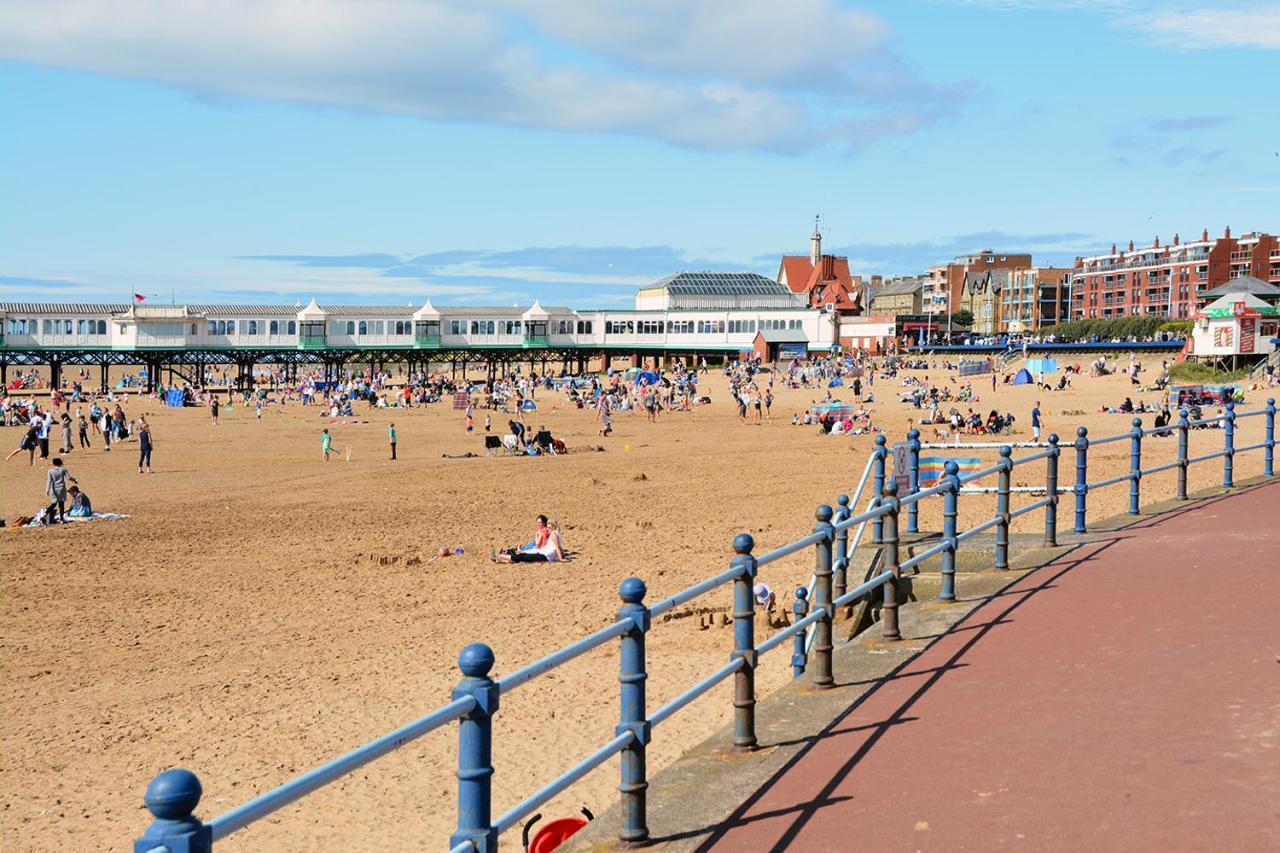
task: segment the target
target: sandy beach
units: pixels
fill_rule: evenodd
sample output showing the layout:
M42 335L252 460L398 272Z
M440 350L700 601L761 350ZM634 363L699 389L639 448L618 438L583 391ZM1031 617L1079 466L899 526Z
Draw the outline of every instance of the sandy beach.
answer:
M502 674L610 622L620 580L637 574L655 600L727 567L733 535L749 530L763 551L811 531L814 507L855 486L873 446L873 436L831 437L789 421L826 390L778 390L771 423L742 424L717 371L703 386L714 403L647 424L643 415L620 414L612 437L597 437L593 411L567 407L560 395L541 390L529 426L546 425L572 452L553 458L442 458L482 448L447 402L409 410L374 410L357 403L355 417L332 423L313 408L271 406L259 422L248 408L225 409L216 428L205 409L167 409L156 400L133 396L124 406L130 417L146 413L155 433L154 475L136 473L136 443L65 454L66 464L98 508L129 519L0 532L0 751L0 847L7 851L128 850L149 821L141 796L152 775L175 764L198 772L206 791L198 813L207 819L446 702L459 649L471 640L490 643ZM454 824L455 731L434 733L217 845L222 851L438 849ZM617 659L610 645L505 696L495 726L495 812L503 811L612 735L617 713ZM1030 408L1039 398L1047 429L1070 441L1083 423L1095 438L1128 430L1132 415L1096 413L1097 406L1159 396L1132 393L1127 376L1084 377L1068 393L976 383L979 411L1013 411L1023 440L1030 440ZM658 623L648 637L650 706L665 701L728 659L729 629L700 630L697 617ZM651 773L730 718L729 687L725 684L663 725L648 750ZM559 521L574 559L555 565L494 565L488 552L527 541L539 512ZM42 506L44 468L21 456L0 467L0 515L9 520ZM573 814L582 803L600 812L616 797L617 762L610 762L541 811L548 816ZM919 411L896 401L900 379L874 385L876 422L896 441ZM764 569L761 578L781 594L808 579L814 557L806 551ZM1126 471L1130 447L1124 440L1092 451L1091 478ZM787 653L763 658L757 681L762 693L790 678ZM1123 484L1089 496L1091 517L1102 518L1128 506ZM962 499L961 526L989 516L995 496ZM1170 471L1144 480L1144 503L1172 494L1175 474ZM1177 439L1148 439L1145 462L1174 460ZM1192 489L1221 482L1218 460L1192 467ZM1221 449L1221 431L1193 432L1192 454ZM1262 441L1263 418L1241 420L1237 445ZM1236 459L1237 479L1261 472L1260 451ZM1043 464L1016 472L1015 483L1042 483ZM336 459L321 461L320 430L333 433ZM922 528L937 528L940 506L933 500L922 510ZM385 432L395 421L401 458L390 461ZM1073 482L1074 450L1063 453L1062 483ZM1271 394L1252 390L1241 410L1259 408ZM18 445L19 429L0 430L6 453ZM696 603L724 607L727 587ZM1039 529L1043 516L1032 512L1018 529ZM441 546L464 553L437 559Z

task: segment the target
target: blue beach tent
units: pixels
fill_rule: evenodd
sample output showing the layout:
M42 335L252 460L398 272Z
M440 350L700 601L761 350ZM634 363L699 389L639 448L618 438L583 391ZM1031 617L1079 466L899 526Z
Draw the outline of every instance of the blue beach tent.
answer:
M1018 371L1013 380L1013 385L1032 384L1034 380L1031 373L1025 368L1023 368Z

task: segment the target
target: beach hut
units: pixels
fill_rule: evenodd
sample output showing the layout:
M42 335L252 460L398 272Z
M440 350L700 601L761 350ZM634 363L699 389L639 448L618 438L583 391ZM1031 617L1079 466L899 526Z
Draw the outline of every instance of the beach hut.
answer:
M1280 309L1249 292L1235 292L1225 294L1196 313L1192 331L1190 353L1196 360L1229 361L1233 367L1241 361L1256 361L1259 356L1265 357L1276 349L1277 328L1280 323Z

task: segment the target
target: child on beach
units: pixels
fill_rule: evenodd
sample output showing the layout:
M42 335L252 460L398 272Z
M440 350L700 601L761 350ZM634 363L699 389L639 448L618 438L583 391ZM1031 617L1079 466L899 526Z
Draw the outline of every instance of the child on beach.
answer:
M328 463L332 447L332 438L327 427L322 432L322 450L324 461Z
M466 432L471 434L474 430L474 407L469 403L465 411L465 418Z
M397 435L394 422L389 424L388 432L390 447L390 456L391 460L396 460Z

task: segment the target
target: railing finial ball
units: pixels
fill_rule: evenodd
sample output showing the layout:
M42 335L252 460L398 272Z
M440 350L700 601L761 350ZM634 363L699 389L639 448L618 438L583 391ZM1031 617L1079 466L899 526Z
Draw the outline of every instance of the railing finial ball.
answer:
M884 447L887 442L886 436L882 433L876 435L875 444L879 447Z
M833 516L833 511L830 505L824 504L819 504L815 511L815 517L818 522L829 522Z
M809 592L806 586L801 586L796 589L795 594L796 598L799 599L804 600L808 598Z
M732 545L735 552L740 555L747 555L751 553L754 547L754 538L748 533L743 532L734 537Z
M1053 445L1057 445L1060 440L1059 436L1055 433L1051 433L1047 440L1049 444Z
M959 469L958 464L953 460L948 460L945 464L944 468L946 475L951 476L956 475Z
M465 676L476 678L487 676L494 664L495 660L494 653L490 647L482 643L471 643L464 647L459 654L458 663L459 668Z
M999 455L1004 458L1009 458L1012 454L1012 448L1008 445L1002 445L999 449Z
M849 505L850 499L849 495L845 494L840 494L837 499L837 502L840 507L846 507Z
M1136 417L1132 419L1132 426L1139 429L1142 425L1142 418Z
M647 592L647 588L644 582L640 579L633 576L626 579L620 584L619 591L620 598L626 603L631 604L640 604L643 600Z
M195 810L202 796L202 787L196 775L191 771L181 768L174 768L164 771L155 776L146 789L144 802L148 810L158 819L176 821L189 819Z
M1080 426L1077 430L1077 435L1082 438L1087 437L1088 433L1088 429L1084 426Z

